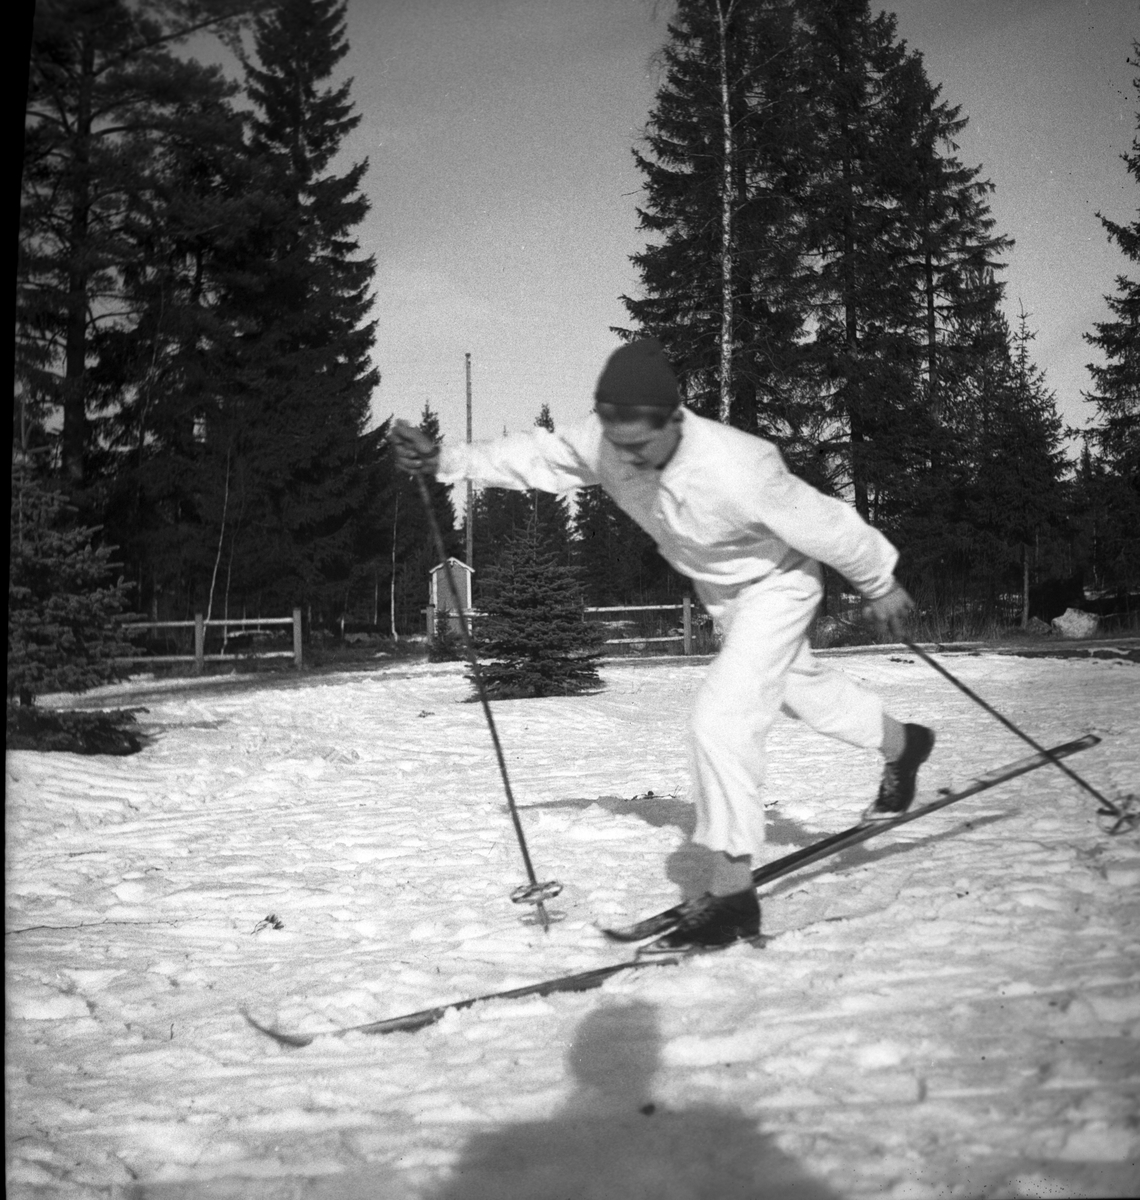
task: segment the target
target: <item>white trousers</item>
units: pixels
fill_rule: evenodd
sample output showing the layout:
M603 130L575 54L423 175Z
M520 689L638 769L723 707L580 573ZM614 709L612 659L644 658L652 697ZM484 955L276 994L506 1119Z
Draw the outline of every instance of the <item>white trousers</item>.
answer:
M758 855L764 843L764 816L761 795L767 735L779 712L798 718L814 729L855 746L872 749L880 747L883 734L883 705L879 697L812 656L806 635L822 594L819 566L807 559L795 567L777 572L725 599L703 596L725 640L697 695L691 723L691 763L697 822L694 841L732 856Z

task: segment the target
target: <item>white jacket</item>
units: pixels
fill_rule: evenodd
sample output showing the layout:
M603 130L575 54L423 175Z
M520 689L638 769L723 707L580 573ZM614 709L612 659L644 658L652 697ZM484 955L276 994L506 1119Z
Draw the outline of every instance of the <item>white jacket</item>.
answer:
M805 558L823 562L840 572L867 598L875 599L891 591L897 550L847 503L826 496L789 472L777 448L768 441L683 410L680 443L663 470L638 469L622 462L604 435L596 414L554 434L541 428L489 442L442 447L438 478L447 484L469 479L481 485L560 492L597 483L654 539L662 556L680 572L694 581L704 602L729 600L742 588L774 573L798 568Z

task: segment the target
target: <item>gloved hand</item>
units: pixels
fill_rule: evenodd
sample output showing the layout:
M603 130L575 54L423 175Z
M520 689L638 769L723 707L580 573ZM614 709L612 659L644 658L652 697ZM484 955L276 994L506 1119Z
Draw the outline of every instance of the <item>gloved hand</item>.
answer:
M903 640L906 636L906 619L914 609L914 602L907 592L896 581L891 591L882 596L872 600L866 600L863 609L864 618L875 623L879 629L888 631L895 640Z
M409 474L434 476L438 470L439 456L439 447L420 429L401 419L394 422L387 439L392 446L396 457L397 466Z

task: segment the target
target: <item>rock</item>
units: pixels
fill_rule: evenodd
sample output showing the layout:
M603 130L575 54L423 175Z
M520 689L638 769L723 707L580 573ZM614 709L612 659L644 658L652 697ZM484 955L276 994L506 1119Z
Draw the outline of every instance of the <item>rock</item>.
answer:
M1029 619L1026 626L1026 632L1032 635L1042 636L1051 634L1052 630L1049 624L1035 616Z
M1091 637L1096 633L1099 623L1098 615L1088 613L1077 609L1069 608L1063 614L1052 621L1052 629L1063 637L1069 639L1075 639Z

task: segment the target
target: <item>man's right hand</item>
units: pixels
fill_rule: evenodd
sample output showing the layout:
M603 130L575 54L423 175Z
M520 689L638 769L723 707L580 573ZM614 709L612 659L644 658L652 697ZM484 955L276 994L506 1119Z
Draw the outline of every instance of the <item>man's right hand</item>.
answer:
M401 419L397 419L388 434L388 441L392 446L395 454L397 466L409 474L434 476L438 470L439 460L439 447L420 429Z

